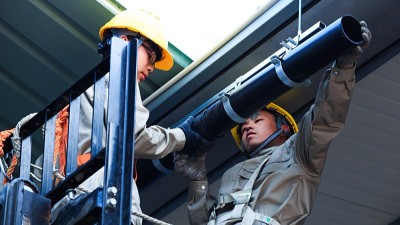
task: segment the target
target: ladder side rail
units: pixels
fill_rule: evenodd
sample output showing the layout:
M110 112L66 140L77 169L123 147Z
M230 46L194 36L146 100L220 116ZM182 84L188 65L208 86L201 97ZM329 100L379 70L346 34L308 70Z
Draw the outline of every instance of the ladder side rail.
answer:
M125 112L124 107L126 87L126 66L127 42L124 41L118 38L113 37L111 42L110 65L110 75L108 100L107 131L104 175L104 187L103 204L101 216L101 224L106 225L116 224L117 220L119 225L128 224L130 221L130 216L128 222L120 222L127 219L120 217L124 210L130 214L130 204L128 208L122 208L120 199L123 197L128 197L122 195L122 175L124 168L123 160L125 148L123 150L123 135ZM116 190L113 192L108 190Z
M120 211L120 224L128 224L131 220L131 214L132 190L134 167L134 149L135 139L134 141L135 134L134 130L135 126L136 100L137 66L138 39L135 39L128 43L126 61L126 88L124 102L124 117L123 142L122 175L120 179L121 190L120 201L120 208L125 210Z

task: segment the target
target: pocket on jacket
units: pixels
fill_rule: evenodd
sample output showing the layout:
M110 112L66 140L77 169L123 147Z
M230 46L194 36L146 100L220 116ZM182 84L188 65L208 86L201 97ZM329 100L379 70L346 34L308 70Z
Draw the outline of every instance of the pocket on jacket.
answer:
M242 168L239 172L238 175L239 175L237 180L236 180L234 185L233 190L242 190L243 188L249 180L252 175L254 171L249 171Z
M294 161L292 157L291 159L290 159L286 161L276 162L270 163L265 166L260 173L260 175L263 175L269 173L269 174L274 172L277 171L288 168L288 167L294 163Z
M254 173L254 169L253 171L243 168L239 171L239 175L245 179L249 180L253 173Z

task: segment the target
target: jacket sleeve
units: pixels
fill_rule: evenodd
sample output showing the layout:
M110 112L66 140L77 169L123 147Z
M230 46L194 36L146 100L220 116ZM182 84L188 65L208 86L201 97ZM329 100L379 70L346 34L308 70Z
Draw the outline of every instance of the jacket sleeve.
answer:
M170 129L155 125L149 127L145 126L149 117L149 112L143 105L141 98L138 84L136 82L136 88L135 105L136 109L135 114L135 158L140 159L152 159L161 158L172 152L181 150L184 146L186 140L183 131L178 128ZM79 152L82 154L90 151L91 143L91 130L93 107L93 87L91 87L82 95L81 102L79 133ZM102 146L105 147L106 128L105 127L106 120L104 118L103 131ZM105 118L107 117L107 106L105 106Z
M135 158L140 159L156 159L161 158L174 151L179 151L183 149L186 140L185 136L183 132L180 128L173 128L173 129L161 127L162 126L155 125L147 127L146 124L149 117L149 113L148 109L144 107L141 98L138 85L136 87L136 104L135 135Z
M346 119L355 82L355 67L348 69L339 69L335 65L325 73L320 83L317 95L314 103L309 110L304 116L299 126L299 131L296 138L296 159L311 172L320 175L324 165L330 144L342 129Z
M191 225L204 225L208 223L209 217L214 204L216 202L214 198L209 194L208 189L208 180L204 181L189 181L188 188L188 202L187 207L189 220Z

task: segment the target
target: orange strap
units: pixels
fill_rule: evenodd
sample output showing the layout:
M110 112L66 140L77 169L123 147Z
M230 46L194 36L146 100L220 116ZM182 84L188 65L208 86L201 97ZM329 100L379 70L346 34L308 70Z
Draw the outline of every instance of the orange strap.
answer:
M18 163L18 160L16 155L14 154L12 158L12 162L11 162L10 166L7 171L7 175L10 179L11 178L15 168Z
M134 175L133 175L135 182L137 182L138 176L137 169L136 168L137 164L137 160L135 158L134 163Z
M58 116L56 121L55 134L55 143L53 161L53 166L55 166L58 157L60 167L59 172L62 176L65 176L66 156L67 145L68 137L68 119L69 111L68 113L69 105L62 110L60 112Z
M69 105L68 105L61 111L60 112L57 118L56 123L55 141L54 158L54 165L58 157L60 167L59 171L61 175L65 176L66 159L66 155L68 142L68 118L69 114L68 109L69 109ZM77 160L77 166L80 166L87 162L90 159L91 155L90 153L85 153L87 154L78 155Z
M55 142L54 154L53 159L54 159L53 164L54 166L58 157L60 167L60 174L65 176L66 156L68 136L68 114L69 116L68 110L69 106L66 106L59 114L56 121ZM0 132L0 158L4 156L4 141L12 135L15 128L12 129L3 131ZM89 161L91 157L91 153L85 153L77 157L77 166L80 166ZM18 162L16 155L13 155L11 164L6 173L8 177L12 177L11 176ZM137 161L135 158L134 163L134 179L136 183L138 176L136 167L137 165ZM7 179L4 179L4 183L6 183Z
M86 154L79 155L77 158L77 165L80 166L86 163L86 162L90 160L91 154L89 153L84 153Z
M4 149L4 143L8 137L9 137L13 134L14 128L13 129L2 131L0 133L0 157L4 157L4 152L3 147Z
M12 129L3 131L0 132L0 157L4 157L5 153L4 152L4 143L8 137L9 137L12 135L15 128ZM18 162L17 156L14 154L12 158L12 161L10 166L7 170L6 175L9 177L11 177ZM4 185L7 181L6 178L5 180L4 178Z

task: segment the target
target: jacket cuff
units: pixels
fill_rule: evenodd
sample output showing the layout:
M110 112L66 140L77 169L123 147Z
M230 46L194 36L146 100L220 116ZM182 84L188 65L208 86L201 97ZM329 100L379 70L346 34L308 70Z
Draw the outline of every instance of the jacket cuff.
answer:
M183 149L186 141L186 138L184 133L182 129L178 128L174 128L171 130L174 130L175 136L178 141L177 147L177 151L179 151Z
M330 69L332 70L332 74L334 74L334 81L339 82L343 81L347 81L353 79L355 75L355 72L356 66L353 67L348 69L342 69L337 67L336 63L334 63L334 66Z
M199 199L201 197L207 194L208 192L208 180L203 180L205 181L189 181L188 188L188 196L189 200Z

